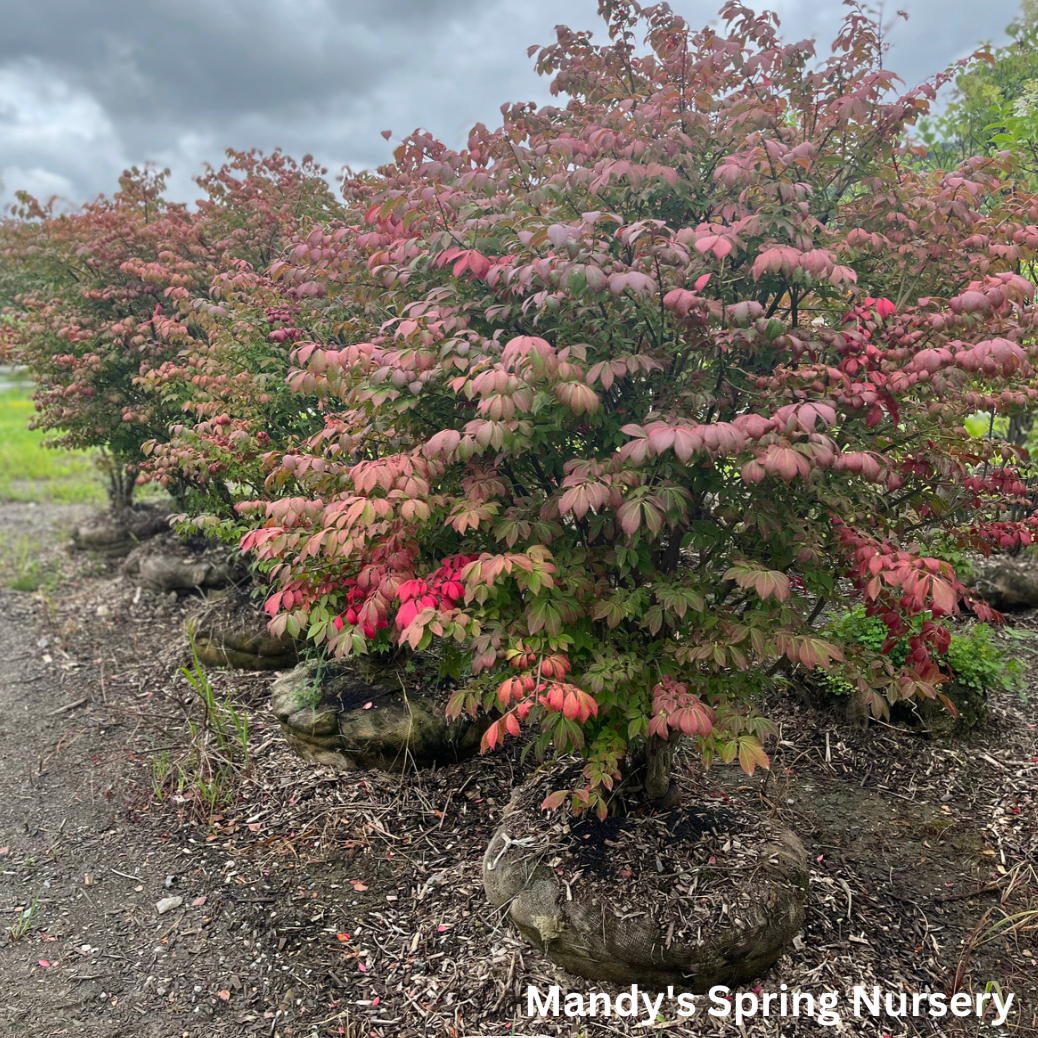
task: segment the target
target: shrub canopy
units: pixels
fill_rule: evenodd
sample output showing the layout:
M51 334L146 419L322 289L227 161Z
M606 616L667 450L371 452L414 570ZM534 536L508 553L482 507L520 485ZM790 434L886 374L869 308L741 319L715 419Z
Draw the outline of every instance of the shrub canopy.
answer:
M1009 521L1023 493L1014 447L965 433L962 418L980 408L1006 414L1035 400L1032 285L1015 271L1038 247L1036 199L1013 191L1010 159L975 158L948 172L919 169L902 143L905 127L927 112L935 83L896 95L873 24L852 9L828 57L816 59L813 44L781 42L773 19L729 2L722 32L692 30L666 7L603 0L608 43L565 28L536 58L560 106L506 105L500 129L477 126L458 153L420 132L406 139L378 180L346 182L347 198L364 220L300 244L273 272L285 284L319 286L328 314L352 312L348 334L297 344L292 387L325 398L330 421L309 443L270 461L273 499L253 505L263 521L243 544L274 566L273 629L307 632L335 654L438 647L445 669L467 676L452 708L501 710L486 744L536 718L539 748L585 751L587 784L572 804L598 808L632 747L692 736L704 755L764 764L752 698L779 662L844 670L876 713L896 698L936 695L942 678L931 653L946 649L947 629L933 621L969 606L988 615L929 546L939 536L984 551L1029 542L1032 521ZM904 668L881 661L861 670L814 623L829 602L859 598L897 641L920 613ZM370 275L380 288L358 319L355 286Z
M18 334L11 356L28 367L36 382L37 427L55 433L54 445L82 448L101 447L107 454L115 499L125 505L141 468L143 444L159 445L186 432L195 435L175 466L163 465L159 457L144 469L181 496L189 487L206 488L230 504L228 491L211 477L223 473L233 452L248 453L248 440L278 413L268 405L283 388L288 348L282 347L280 363L267 331L291 320L279 293L269 314L262 306L268 266L303 220L327 219L336 206L321 169L307 159L301 166L281 154L229 153L229 162L197 179L204 193L194 210L163 198L167 171L130 169L120 180L121 191L66 214L24 195L18 218L4 222L0 239L8 273L1 288L14 297ZM193 431L195 420L215 418L227 421ZM224 296L234 296L238 311L232 320ZM247 306L240 293L244 285L249 288Z

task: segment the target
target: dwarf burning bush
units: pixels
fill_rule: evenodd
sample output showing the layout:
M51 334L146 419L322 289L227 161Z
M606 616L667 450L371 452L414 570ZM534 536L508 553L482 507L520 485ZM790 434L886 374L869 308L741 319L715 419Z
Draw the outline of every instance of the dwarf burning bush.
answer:
M18 271L26 290L17 297L18 340L12 350L14 359L27 366L36 383L37 427L54 433L53 445L80 448L102 447L107 456L113 505L126 506L133 490L133 468L142 440L162 432L168 416L141 399L132 382L146 368L176 350L157 334L155 325L163 319L160 287L150 273L163 270L163 282L193 283L204 249L194 233L193 219L184 206L167 204L162 197L165 175L151 170L134 170L121 177L121 190L110 199L99 199L73 214L58 214L25 197L20 222L5 226L4 261Z
M289 348L269 331L292 322L283 296L271 288L264 271L301 224L325 218L335 206L321 169L306 159L301 167L280 154L229 153L229 163L197 180L205 194L195 210L164 200L165 173L133 170L123 175L120 191L69 214L58 214L26 197L20 219L4 225L3 256L23 284L15 311L21 314L13 357L28 367L36 382L37 426L55 433L55 445L103 448L109 459L113 504L127 504L140 470L143 444L149 444L153 459L142 471L182 496L187 488L201 489L228 503L231 495L223 479L229 455L257 454L264 446L262 427L287 424L272 402L287 395L284 384ZM172 436L190 440L177 452L165 453L161 448ZM232 297L238 312L224 304Z
M327 399L328 427L297 450L271 457L270 499L249 506L259 519L242 544L270 563L276 586L267 604L274 631L304 632L336 656L434 648L461 684L450 709L498 712L485 746L536 722L536 749L584 752L586 786L549 799L605 813L609 789L644 756L649 798L667 793L670 752L678 738L692 739L703 757L766 765L754 697L778 667L841 667L841 645L815 625L828 603L855 599L884 623L892 644L909 632L907 660L846 674L876 714L901 697L937 695L942 676L930 651L947 649L946 618L966 602L982 617L989 612L925 546L936 533L984 552L1029 542L1031 525L1006 520L1023 491L1012 446L966 436L961 419L979 408L1006 414L1036 399L1033 287L1013 270L1038 247L1038 202L1014 193L1007 163L979 158L947 173L915 170L899 144L905 126L927 111L933 83L895 97L873 26L853 10L827 59L815 59L812 44L780 42L771 18L730 2L723 10L724 34L691 30L667 8L603 0L608 42L563 28L537 60L565 107L506 106L500 130L477 126L459 153L420 133L406 139L377 183L346 183L347 195L363 214L338 241L328 236L277 267L277 276L321 294L328 324L351 304L340 288L344 272L364 263L382 295L341 337L298 342L291 386Z
M139 479L190 491L185 502L203 527L219 523L234 528L233 504L263 487L262 456L276 444L300 439L324 423L312 416L312 404L291 393L285 383L293 343L317 331L308 327L310 298L270 279L270 264L297 235L338 216L341 211L323 176L328 172L306 157L300 165L279 152L269 155L229 152L230 162L197 180L206 194L197 207L203 233L216 251L205 293L173 292L184 328L198 328L198 334L184 334L177 355L143 373L140 383L149 392L176 404L182 415L165 437L144 442Z

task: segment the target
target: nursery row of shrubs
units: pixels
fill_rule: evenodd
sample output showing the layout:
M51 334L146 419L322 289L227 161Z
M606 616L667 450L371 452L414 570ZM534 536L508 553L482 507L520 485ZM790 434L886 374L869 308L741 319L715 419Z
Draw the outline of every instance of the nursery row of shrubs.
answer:
M376 173L347 174L338 195L312 160L239 152L199 179L201 198L193 208L167 201L161 172L130 170L113 196L62 214L28 197L1 229L9 355L36 379L37 422L59 444L103 451L115 508L128 508L135 485L153 481L170 490L188 528L240 549L262 586L272 633L304 637L318 656L429 657L456 688L450 711L489 714L484 747L529 729L539 750L584 754L582 778L547 801L605 815L616 784L643 758L647 797L666 797L673 743L685 737L703 757L765 766L768 725L755 708L763 686L781 671L821 669L877 716L899 701L940 697L956 645L945 622L967 608L983 621L998 618L959 578L940 545L983 554L1029 545L1035 527L1016 445L963 429L971 412L1013 417L1037 401L1034 287L1020 272L1038 254L1038 198L1015 179L1012 153L970 158L948 171L929 169L909 140L912 125L927 114L937 82L897 95L875 27L852 13L829 57L778 39L772 19L729 3L720 32L691 30L666 7L606 4L607 42L564 29L535 59L559 106L505 105L500 128L476 126L460 151L416 131ZM863 657L861 631L824 618L857 602L877 650Z

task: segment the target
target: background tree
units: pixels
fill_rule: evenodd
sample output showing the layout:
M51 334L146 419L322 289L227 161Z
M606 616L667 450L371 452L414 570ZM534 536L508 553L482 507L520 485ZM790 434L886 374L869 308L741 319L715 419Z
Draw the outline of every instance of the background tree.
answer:
M923 120L919 131L926 148L916 153L927 165L949 168L973 155L1001 155L1011 158L1013 172L1005 178L1004 190L1018 189L1029 194L1038 189L1038 2L1023 0L1019 16L1006 28L1013 42L1000 48L984 47L955 78L955 91L943 115L933 120ZM1035 415L1027 410L1000 424L1012 442L1034 449L1038 444L1031 441ZM994 414L978 413L969 424L977 436L993 431ZM1036 275L1033 264L1024 259L1013 268L1034 282ZM1034 484L1034 475L1027 464L1028 482Z
M141 440L164 432L170 416L145 402L132 384L142 371L166 358L176 347L165 340L155 326L164 320L162 291L171 281L184 285L202 280L205 250L197 235L197 222L185 206L167 203L162 195L167 171L133 169L122 175L119 191L110 199L99 199L76 213L61 214L22 195L21 221L10 230L3 255L29 286L16 300L21 314L16 358L28 367L36 383L37 427L56 434L50 442L67 448L101 448L107 464L112 505L121 508L130 502Z
M286 248L311 248L306 240L341 218L342 210L325 180L327 172L307 156L300 165L277 151L272 156L229 152L230 162L198 179L206 194L197 207L206 238L220 251L204 295L180 287L171 293L184 317L204 324L205 335L186 336L177 356L143 374L143 386L180 408L182 416L165 437L144 442L140 478L178 489L197 526L234 531L234 502L259 491L264 475L260 458L269 451L324 425L316 413L317 401L291 394L286 384L290 349L300 338L317 334L310 290L299 292L270 278L269 267Z
M933 162L954 164L976 155L989 155L1005 150L1013 151L1020 162L1017 175L1029 177L1032 186L1038 182L1038 126L1038 4L1033 0L1023 0L1020 15L1006 29L1013 42L998 48L984 47L955 78L955 90L943 114L922 126L922 137L929 147Z
M125 507L141 472L142 444L154 447L188 431L194 420L221 419L214 440L227 447L223 411L232 404L238 413L234 449L247 453L246 435L274 417L268 406L283 384L288 349L269 338L269 329L283 324L282 314L242 310L235 318L220 299L244 286L262 285L267 265L300 224L326 218L336 206L321 169L308 159L300 166L280 154L230 153L228 163L198 179L205 194L194 210L163 198L166 172L130 170L121 180L121 191L65 215L24 196L20 219L6 225L4 255L23 287L17 298L19 343L14 352L35 378L38 427L55 433L55 445L100 449L107 460L113 507ZM213 458L204 466L187 464L157 476L180 500L192 486L229 500L230 493Z

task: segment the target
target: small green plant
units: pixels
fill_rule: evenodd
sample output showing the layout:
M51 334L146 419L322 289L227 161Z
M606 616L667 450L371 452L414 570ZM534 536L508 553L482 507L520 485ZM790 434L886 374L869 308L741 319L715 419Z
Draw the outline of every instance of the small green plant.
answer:
M979 692L988 692L996 690L1019 691L1025 686L1024 667L1019 659L1008 657L1003 647L998 644L989 625L977 624L962 634L953 634L945 659L949 669L959 683Z
M25 936L31 928L33 920L37 912L39 904L38 897L33 899L32 903L27 907L22 909L14 924L9 928L9 936L12 941L18 940Z
M234 776L225 769L221 769L216 772L212 780L198 779L197 789L210 817L217 812L218 808L232 799L234 783Z
M173 771L173 767L168 750L163 750L151 761L153 794L160 801L165 799L168 780Z
M996 639L991 627L985 623L978 623L961 633L951 633L947 651L943 653L933 652L930 658L960 684L976 692L986 693L994 690L1021 691L1024 686L1024 666L1018 659L1009 658ZM886 647L889 635L886 626L880 616L867 616L864 606L859 606L833 616L826 629L847 645L860 647L866 655L884 656L896 667L902 667L908 659L910 640L930 618L926 613L916 617L904 635L891 646ZM850 695L856 686L834 671L818 673L820 686L832 695ZM1006 637L1019 640L1029 632L1005 631Z
M317 706L321 698L321 685L327 663L323 657L318 657L310 663L310 674L308 683L299 687L295 692L294 701L297 708L312 708Z
M867 615L863 604L839 613L827 623L827 630L847 645L860 647L872 654L880 654L890 634L881 617ZM856 686L834 671L827 672L819 671L821 686L832 695L850 695ZM885 654L896 668L902 666L907 658L909 638L921 624L920 620Z
M192 643L193 664L179 671L195 694L192 700L180 702L185 711L190 742L187 752L178 760L172 759L167 750L160 753L152 762L153 793L161 801L172 797L176 803L192 806L204 817L211 818L219 807L233 801L237 787L249 768L248 717L227 698L218 696L211 683ZM200 720L192 713L192 705L202 705L202 716Z
M858 606L835 615L828 625L830 630L852 644L857 644L874 651L880 651L888 635L886 626L878 616L867 616L864 606Z
M38 556L41 547L39 543L26 535L21 535L15 538L0 534L0 583L12 590L24 592L34 592L42 589L50 593L55 590L58 582L58 573L53 566L40 560Z
M1020 652L1033 653L1037 651L1034 645L1023 644L1036 637L1033 631L1014 628L1008 628L1002 633L1010 644L1009 653L1013 655L1014 662L1019 671L1019 679L1014 687L1021 703L1027 704L1029 700L1026 689L1027 685L1024 675L1025 667L1022 661L1016 658L1015 654Z
M228 698L218 699L192 642L193 666L180 668L180 672L197 694L204 707L204 716L201 728L192 720L188 720L193 741L198 741L200 731L210 736L217 750L230 762L247 766L249 758L248 747L248 720L246 714L238 712Z
M29 592L37 591L44 579L43 572L38 562L34 559L27 568L7 585L14 591Z

